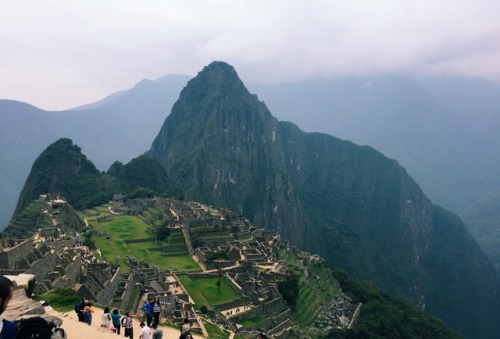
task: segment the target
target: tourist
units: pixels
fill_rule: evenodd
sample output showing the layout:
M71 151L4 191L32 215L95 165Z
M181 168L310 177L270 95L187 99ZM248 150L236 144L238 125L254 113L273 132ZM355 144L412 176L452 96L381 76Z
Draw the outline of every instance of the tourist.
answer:
M124 336L126 337L130 337L128 338L133 339L133 320L132 316L130 312L127 312L126 314L125 321L123 325L125 329L125 330Z
M150 339L151 331L150 327L145 325L144 322L141 322L140 324L141 330L139 338L142 339Z
M160 327L159 328L157 323L154 323L152 326L153 330L152 337L152 339L162 339L163 337L163 332L161 328Z
M192 325L188 318L186 317L183 322L182 326L181 327L181 333L188 334L190 334L191 327Z
M149 301L145 302L143 306L139 309L143 311L146 317L146 322L148 327L150 327L152 322L153 316L153 298L149 298Z
M13 296L14 286L10 279L0 274L0 315L5 311L9 303ZM0 337L3 339L15 339L17 333L16 326L10 321L3 319L0 323Z
M80 303L76 305L75 306L75 311L77 314L79 322L85 322L85 317L83 312L85 305L85 298L82 297Z
M94 310L91 304L88 300L85 300L85 306L83 310L85 321L88 325L91 325L92 321L92 313L94 313Z
M153 302L153 311L154 323L158 325L161 323L159 321L160 317L161 307L158 296L155 296Z
M111 314L111 316L112 324L117 334L120 335L121 321L121 316L118 309L114 308Z
M105 308L101 317L101 328L107 331L109 330L111 322L111 318L110 311L109 307L105 307Z

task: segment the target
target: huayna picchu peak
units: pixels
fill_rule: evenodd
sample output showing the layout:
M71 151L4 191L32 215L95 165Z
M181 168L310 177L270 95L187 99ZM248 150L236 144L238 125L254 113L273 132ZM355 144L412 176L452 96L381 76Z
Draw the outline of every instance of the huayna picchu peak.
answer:
M183 90L148 152L165 166L169 175L182 186L186 198L232 209L240 212L257 226L269 228L278 232L295 245L324 257L331 265L344 269L357 278L371 281L387 292L404 296L421 306L430 314L443 318L447 323L469 337L489 337L499 329L495 317L500 311L500 283L495 271L459 218L433 205L415 182L397 162L366 146L361 146L324 134L303 132L293 124L276 120L264 104L246 90L230 65L217 61L204 68ZM489 309L479 314L477 309Z
M392 295L405 297L430 315L442 319L452 328L469 338L494 338L500 331L500 281L494 269L458 216L432 204L417 184L399 164L371 147L363 146L325 134L304 132L292 123L279 121L257 97L248 91L232 66L222 62L213 62L191 79L181 93L148 151L126 165L116 162L107 173L90 171L83 178L72 171L61 171L64 186L51 186L52 177L44 174L59 170L44 161L45 169L39 169L39 159L35 164L25 187L34 187L30 182L40 182L31 195L22 195L23 207L36 195L48 193L53 189L62 194L78 209L120 193L133 195L138 190L142 194L180 198L234 211L257 227L271 230L297 248L321 256L330 266L344 270L355 278L368 281ZM88 178L91 192L80 189L76 195L70 187L78 187ZM219 229L221 225L199 231L203 234ZM203 247L203 243L193 241L193 248ZM68 162L68 168L75 169L74 163ZM81 196L86 191L91 198Z

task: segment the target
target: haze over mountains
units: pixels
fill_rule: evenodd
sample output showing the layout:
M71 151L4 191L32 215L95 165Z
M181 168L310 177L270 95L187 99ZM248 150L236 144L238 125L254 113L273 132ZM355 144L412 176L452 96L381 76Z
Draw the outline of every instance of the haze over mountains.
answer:
M255 224L276 230L297 245L321 255L335 266L344 268L356 277L369 280L389 292L407 297L470 337L489 337L498 332L496 318L500 313L498 293L500 286L496 273L460 219L455 215L431 203L415 182L397 162L387 158L370 147L362 147L325 134L303 132L292 123L282 122L272 116L265 105L248 92L232 67L223 63L212 63L187 84L163 125L148 153L164 165L168 175L180 185L187 198L229 207L243 214ZM421 121L413 116L413 126Z
M305 131L323 132L364 145L370 145L403 165L433 202L460 214L467 209L464 215L468 224L483 225L485 217L478 221L475 206L490 199L497 201L500 184L500 114L500 90L498 85L479 79L420 79L416 81L402 75L392 75L315 80L277 85L248 85L252 93L256 93L278 119L292 121ZM154 81L144 80L131 89L113 94L98 102L64 112L47 112L26 104L0 99L0 158L7 160L0 162L0 226L5 227L11 217L22 186L37 155L49 144L61 137L68 137L78 144L100 170L107 170L114 160L126 162L149 147L155 134L190 77L181 75L169 75ZM485 232L475 226L471 228L475 236L480 236L480 244L494 262L496 268L500 267L500 255L496 254L495 246L499 224L498 219L486 217Z
M171 75L154 81L143 80L130 90L113 95L99 103L72 111L50 112L44 111L27 104L8 100L0 100L0 172L1 176L0 187L0 226L4 228L12 216L19 194L36 157L50 144L62 137L70 137L89 155L98 169L107 170L115 160L126 162L149 148L153 139L189 77L177 75Z
M500 87L488 81L473 79L420 79L418 82L402 75L383 75L379 76L354 77L330 80L318 80L271 86L255 86L251 88L279 119L292 121L306 131L324 132L363 145L369 145L401 163L417 181L434 202L459 213L479 199L500 187L500 132Z

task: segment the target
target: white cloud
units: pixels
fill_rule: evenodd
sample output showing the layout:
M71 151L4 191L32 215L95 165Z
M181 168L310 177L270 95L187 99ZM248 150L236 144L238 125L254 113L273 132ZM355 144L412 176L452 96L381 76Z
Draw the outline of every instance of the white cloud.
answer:
M436 74L479 76L498 81L500 77L500 22L497 18L500 2L486 0L400 1L392 0L370 1L263 1L109 1L29 1L3 0L0 5L0 97L25 101L46 109L63 109L97 100L114 91L129 88L143 78L156 78L169 73L195 74L205 65L214 60L223 60L233 65L245 81L272 82L355 73L414 72Z

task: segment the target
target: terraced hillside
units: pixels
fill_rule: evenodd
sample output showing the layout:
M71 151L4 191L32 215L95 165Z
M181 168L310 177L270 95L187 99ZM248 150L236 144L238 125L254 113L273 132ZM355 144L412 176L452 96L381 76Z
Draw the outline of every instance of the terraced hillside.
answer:
M118 214L109 210L109 206L104 205L96 209L87 210L82 213L91 228L86 234L87 241L91 243L93 248L99 248L101 255L107 260L119 265L124 272L128 272L129 268L126 260L127 256L149 263L162 269L185 270L199 270L199 266L190 257L180 228L171 230L169 235L165 240L159 241L153 238L155 223L157 219L158 211L151 206L138 216Z
M359 285L330 269L320 257L299 250L272 231L257 228L240 215L228 210L214 208L200 203L161 198L147 199L122 199L71 215L72 208L62 200L36 201L19 216L19 225L40 218L39 223L50 227L42 229L43 238L32 237L44 246L46 253L58 258L57 249L72 252L65 256L67 269L61 275L49 270L50 284L67 279L74 272L73 280L79 295L111 306L136 312L140 301L146 293L163 298L165 322L176 325L187 315L194 323L198 333L207 333L208 337L231 337L229 332L237 331L233 338L254 338L257 332L264 331L272 338L329 338L339 336L372 337L384 332L388 328L395 329L400 335L425 333L427 337L456 337L440 321L428 318L411 304L381 296L375 289ZM79 243L80 234L73 233L73 240L59 234L57 241L67 240L72 243L56 243L52 238L50 248L44 243L52 230L68 228L74 218L81 225L87 224L84 234L84 241L92 251ZM17 253L22 256L37 242L25 240L22 244L2 251L5 260ZM27 259L22 258L28 267L36 256L29 254ZM389 310L379 315L378 309ZM73 270L70 265L74 262L77 269ZM81 258L77 262L68 258ZM22 245L25 251L17 251ZM50 217L42 220L40 215Z
M1 235L4 238L12 238L23 239L31 236L37 231L45 228L58 227L64 231L74 231L79 232L83 231L84 225L73 209L69 205L64 202L56 203L52 203L45 200L34 200L25 208L13 218Z

